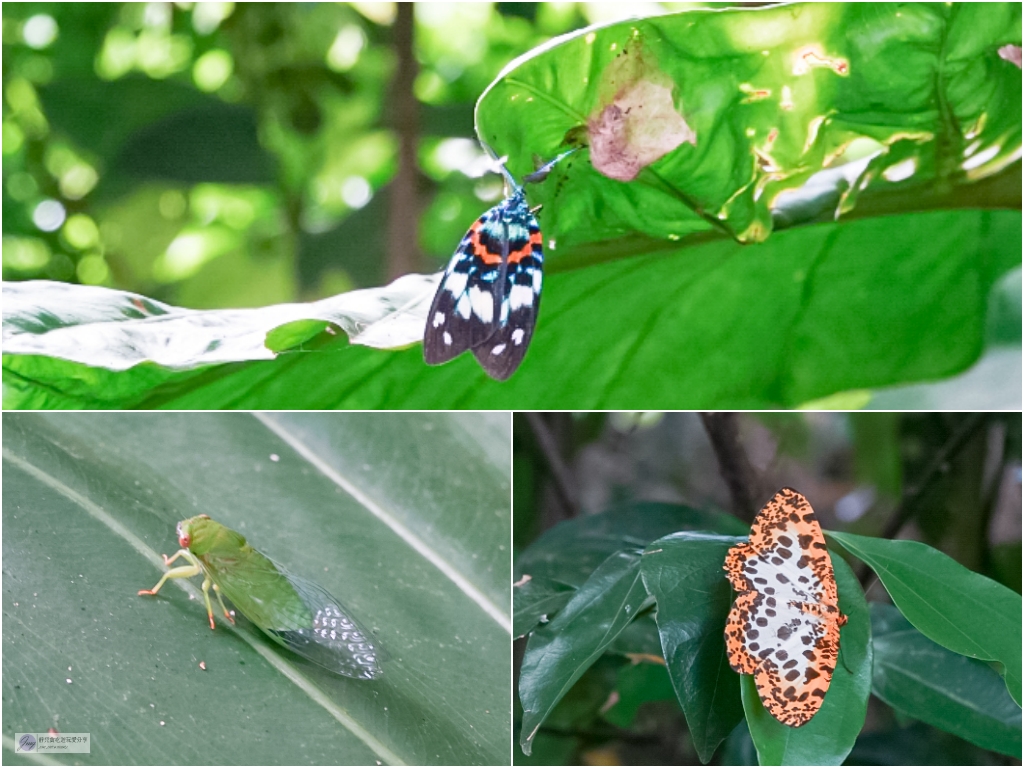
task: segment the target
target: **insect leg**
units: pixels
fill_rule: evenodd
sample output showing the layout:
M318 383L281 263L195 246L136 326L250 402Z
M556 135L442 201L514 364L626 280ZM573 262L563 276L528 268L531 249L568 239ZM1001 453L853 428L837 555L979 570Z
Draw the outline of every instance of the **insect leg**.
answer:
M209 595L209 589L212 583L209 577L207 575L202 584L202 588L206 607L208 612L208 616L211 630L215 629L215 625L212 607Z
M226 618L234 625L235 622L234 618L224 605L219 586L215 583L213 583L213 588L216 596L221 608L223 611Z
M183 578L189 578L199 574L201 570L200 564L192 554L186 550L182 549L177 552L171 559L164 555L165 564L169 564L182 557L189 561L191 565L177 567L165 572L157 584L151 590L139 590L138 595L156 595L168 579Z

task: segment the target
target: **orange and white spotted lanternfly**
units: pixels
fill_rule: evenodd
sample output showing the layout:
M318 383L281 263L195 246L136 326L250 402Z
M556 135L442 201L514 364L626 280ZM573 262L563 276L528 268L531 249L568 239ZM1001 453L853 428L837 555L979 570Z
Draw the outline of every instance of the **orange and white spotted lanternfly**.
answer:
M820 526L807 499L795 490L783 488L763 507L753 522L749 541L730 548L723 566L737 596L728 618L725 637L730 666L740 674L754 675L758 694L768 713L784 724L797 728L810 720L821 707L838 660L840 629L848 619L840 612L834 572Z

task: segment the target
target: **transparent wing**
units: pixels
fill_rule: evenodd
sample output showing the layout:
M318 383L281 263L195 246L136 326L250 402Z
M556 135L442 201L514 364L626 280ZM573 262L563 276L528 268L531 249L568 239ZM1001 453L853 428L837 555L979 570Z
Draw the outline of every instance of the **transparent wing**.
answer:
M352 678L373 679L382 676L380 664L387 656L378 640L358 622L347 608L320 586L288 573L286 577L310 611L311 625L293 629L278 630L266 629L267 633L300 655L336 673Z
M313 662L341 675L363 679L374 679L383 674L379 663L387 657L378 640L360 624L346 607L321 586L293 574L255 550L250 550L250 556L236 559L207 560L204 564L211 579L239 611L275 641Z

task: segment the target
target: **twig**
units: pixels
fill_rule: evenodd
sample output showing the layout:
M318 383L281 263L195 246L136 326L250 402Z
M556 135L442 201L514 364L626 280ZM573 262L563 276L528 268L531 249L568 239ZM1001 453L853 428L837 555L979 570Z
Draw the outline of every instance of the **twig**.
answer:
M936 477L947 471L948 462L959 452L982 423L984 414L975 413L970 415L961 422L925 468L916 482L905 485L901 500L881 535L884 539L895 539L912 516L920 499ZM862 561L856 569L858 579L865 591L869 588L869 581L875 573Z
M733 511L747 521L752 521L760 506L757 499L759 486L756 473L749 461L739 437L738 413L701 413L700 416L716 456L724 480L729 490L732 502Z
M557 442L552 432L541 414L536 412L528 412L524 414L528 422L551 473L555 488L564 507L567 511L570 518L579 515L580 505L571 474L562 456Z

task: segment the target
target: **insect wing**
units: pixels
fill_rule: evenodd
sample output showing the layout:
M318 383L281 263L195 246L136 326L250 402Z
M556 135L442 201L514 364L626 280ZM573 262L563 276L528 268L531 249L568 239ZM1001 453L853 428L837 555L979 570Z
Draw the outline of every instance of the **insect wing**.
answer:
M730 548L724 565L728 578L738 595L729 615L725 636L727 654L732 668L742 674L753 674L758 694L768 712L780 722L796 728L810 720L821 707L838 660L841 627L848 621L840 612L834 572L821 529L807 498L798 492L784 487L765 505L754 520L749 541Z
M315 663L344 676L371 680L382 675L379 663L384 656L378 641L359 624L343 604L318 585L290 573L257 551L250 549L250 558L232 562L224 558L207 559L204 564L211 579L242 614L277 642Z
M298 654L340 675L362 679L380 678L382 671L379 663L388 657L377 639L356 621L352 615L339 601L318 585L290 574L287 578L308 608L312 618L312 626L285 630L267 630L270 635Z
M309 609L286 577L285 572L263 554L248 546L238 550L237 555L229 556L209 554L199 557L207 576L247 619L262 629L296 629L310 625L311 621Z
M429 311L424 339L424 356L426 363L434 365L447 362L467 350L486 342L494 333L497 327L505 260L508 250L507 227L505 221L506 201L489 210L474 223L464 237L447 267Z
M541 295L543 262L542 237L537 219L530 211L525 199L519 199L517 205L508 209L508 255L504 289L502 295L498 327L494 334L484 343L474 347L473 354L490 376L498 380L506 380L513 374L523 360L534 331Z

